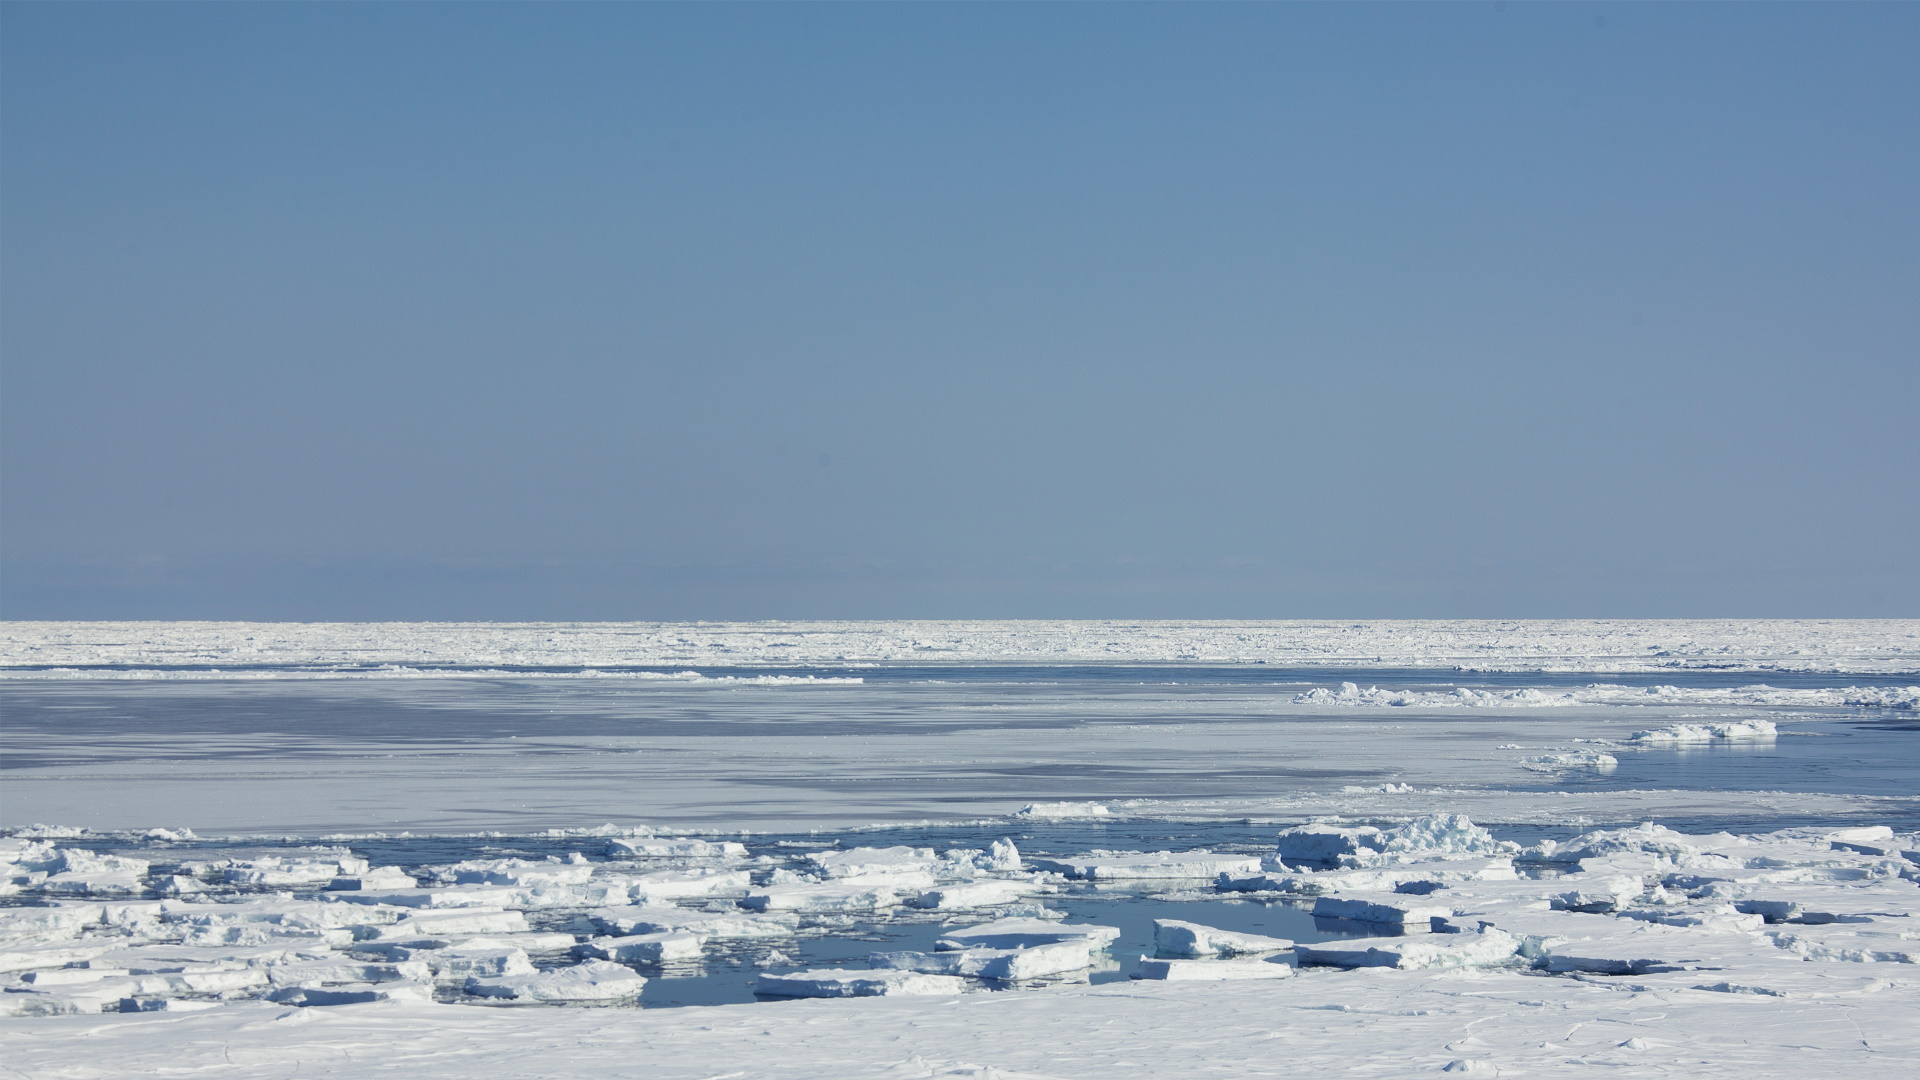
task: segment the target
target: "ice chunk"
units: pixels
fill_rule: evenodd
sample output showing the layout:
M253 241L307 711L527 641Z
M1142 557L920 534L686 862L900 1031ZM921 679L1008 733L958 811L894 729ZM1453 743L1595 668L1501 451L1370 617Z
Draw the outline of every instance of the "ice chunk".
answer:
M885 848L858 848L812 852L805 859L817 871L829 878L842 878L927 870L938 862L933 849L897 846Z
M910 970L924 973L1004 980L1031 979L1083 970L1092 965L1092 951L1087 940L1082 939L1041 944L1026 948L972 948L932 952L875 952L868 959L874 968Z
M1445 920L1453 914L1451 907L1426 902L1422 896L1393 893L1321 896L1315 903L1311 913L1317 918L1333 918L1380 924L1401 928L1405 933L1425 933L1433 928L1435 920Z
M531 974L499 977L476 977L468 979L464 987L466 993L475 996L531 1002L602 1001L622 1000L638 996L648 980L621 964L600 960L593 960L573 967Z
M1523 765L1536 771L1588 768L1603 772L1615 769L1619 766L1619 759L1612 754L1594 750L1581 750L1577 751L1530 756L1523 759Z
M1890 925L1894 920L1868 922L1785 928L1768 931L1764 936L1780 949L1805 960L1831 962L1920 964L1920 941L1911 929Z
M1440 813L1422 817L1380 834L1380 852L1390 857L1449 855L1512 855L1519 850L1518 845L1496 840L1487 830L1476 825L1464 814Z
M756 992L768 996L803 997L837 997L958 994L965 988L965 982L958 977L901 970L871 970L817 969L782 975L762 974L757 981Z
M1520 943L1513 935L1497 929L1488 929L1481 932L1401 937L1355 939L1295 945L1298 963L1350 967L1385 967L1405 969L1444 969L1485 966L1504 962L1516 953Z
M101 855L86 849L58 849L48 869L48 876L37 886L46 895L98 896L119 896L138 895L144 891L149 863L145 860L113 855Z
M703 942L700 936L682 931L667 931L627 936L594 938L575 947L576 954L599 959L627 962L658 963L676 960L696 959L701 955Z
M1258 960L1171 959L1142 957L1131 975L1133 979L1176 981L1209 981L1286 978L1293 974L1293 969L1289 964Z
M722 871L706 870L689 872L663 871L626 879L629 897L641 901L696 896L708 896L726 892L739 892L751 888L751 874L747 871Z
M1294 941L1223 930L1185 921L1156 919L1153 923L1155 951L1163 956L1180 957L1209 957L1264 953L1292 949Z
M341 959L269 966L264 969L248 969L247 973L264 976L276 987L299 986L315 986L343 983L378 983L400 981L427 981L433 974L428 964L418 960L390 963L360 963Z
M188 1000L160 997L126 997L118 1001L118 1011L124 1013L169 1012L187 1012L219 1008L223 1003L218 1001L196 1000Z
M912 907L935 910L967 910L1013 903L1042 888L1027 882L996 879L941 886L921 893L907 903Z
M746 846L736 842L717 842L692 839L636 838L611 838L606 841L605 855L615 858L663 857L682 858L711 858L743 856L747 854Z
M0 940L15 942L64 940L77 937L88 927L99 924L104 917L103 904L70 903L39 907L25 907L0 910Z
M1083 941L1092 949L1103 949L1120 936L1120 929L1103 925L1058 923L1034 918L1007 918L948 931L936 943L936 949L951 950L974 948L1019 949L1066 941Z
M20 981L36 989L44 989L51 986L78 984L96 982L109 977L125 977L131 974L130 969L106 967L87 967L83 968L60 968L29 971L20 976Z
M404 942L410 939L456 937L485 934L525 932L530 929L524 914L518 911L484 910L425 912L402 919L390 925L361 928L354 936L362 941L383 941Z
M111 951L115 947L113 942L104 941L96 943L61 942L0 946L0 973L59 967L89 959Z
M269 999L280 1003L311 1007L362 1004L380 1001L432 1002L432 987L407 981L375 984L349 984L319 987L290 987L268 994Z
M1751 720L1709 724L1680 724L1658 729L1638 731L1627 737L1633 742L1654 745L1682 745L1711 743L1715 741L1762 741L1775 739L1778 727L1771 721L1763 719Z
M340 876L356 876L367 872L369 866L365 860L350 856L334 856L305 858L269 856L250 859L229 859L218 868L222 878L228 884L259 887L278 887L327 883Z
M1001 872L1015 872L1022 869L1022 859L1013 841L1007 838L1001 838L992 842L985 858L979 860L979 864L982 868Z
M1536 856L1539 860L1564 863L1627 853L1650 854L1678 861L1699 852L1695 838L1653 823L1645 823L1635 828L1589 832Z
M827 883L806 885L777 885L750 892L740 903L749 910L854 913L871 912L900 905L900 891L915 891L933 883L931 876L923 874L887 875L879 879L846 879Z
M1028 804L1014 813L1013 817L1047 820L1065 820L1107 817L1112 812L1106 805L1095 802L1045 802Z
M100 1011L98 1003L88 1004L53 995L36 993L0 993L0 1017L14 1017L68 1015Z
M532 974L536 970L524 949L516 947L491 946L468 943L460 946L437 949L396 949L392 955L397 959L425 963L434 977L442 979L461 980L471 977L490 977Z
M1825 838L1833 850L1846 850L1874 856L1899 856L1906 845L1897 839L1891 828L1886 826L1871 826L1839 830L1828 834Z
M591 865L518 859L474 860L456 864L447 871L456 885L489 885L522 886L585 884L592 876L595 868Z
M1278 834L1276 856L1285 863L1335 864L1341 856L1378 850L1382 843L1379 829L1367 826L1347 827L1319 824L1310 824L1284 830Z
M1262 869L1259 857L1217 854L1203 850L1183 853L1161 852L1127 855L1088 856L1057 858L1028 858L1026 862L1037 868L1059 872L1071 878L1101 881L1124 880L1181 879L1213 880L1222 874L1249 874Z
M329 890L343 890L348 891L413 889L418 883L396 866L382 866L360 874L335 876L325 887Z
M324 895L326 900L337 903L361 905L380 905L414 908L497 908L516 904L528 898L526 890L512 886L470 887L388 888L328 891Z
M1576 888L1562 892L1550 899L1553 909L1581 912L1610 912L1622 909L1641 897L1645 890L1644 880L1636 876L1620 875L1608 877L1597 875L1581 874L1568 879L1578 883Z
M697 934L707 940L763 940L791 937L799 926L799 916L791 914L745 914L733 912L700 912L664 905L649 904L624 909L612 908L588 913L594 923L615 935L658 933L679 930Z

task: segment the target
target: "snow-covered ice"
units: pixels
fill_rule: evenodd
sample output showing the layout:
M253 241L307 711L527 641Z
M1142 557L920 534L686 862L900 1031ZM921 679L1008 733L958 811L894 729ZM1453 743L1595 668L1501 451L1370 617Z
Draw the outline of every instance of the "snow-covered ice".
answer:
M0 795L0 1039L22 1075L642 1076L1220 1076L1462 1073L1472 1075L1908 1076L1920 1071L1920 809L1908 731L1920 693L1920 623L846 624L390 627L13 623L0 628L8 781ZM766 1001L644 1011L716 971L757 986ZM1138 672L1077 682L1070 665L1135 666ZM1237 929L1236 912L1268 912L1281 930Z

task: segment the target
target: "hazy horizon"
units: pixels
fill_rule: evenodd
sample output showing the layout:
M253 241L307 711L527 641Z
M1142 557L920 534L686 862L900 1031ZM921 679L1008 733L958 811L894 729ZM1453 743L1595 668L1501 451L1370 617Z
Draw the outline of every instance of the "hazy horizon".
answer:
M529 620L822 618L1886 617L1920 615L1920 356L1919 10L1910 5L1617 6L63 5L10 4L4 22L0 619Z

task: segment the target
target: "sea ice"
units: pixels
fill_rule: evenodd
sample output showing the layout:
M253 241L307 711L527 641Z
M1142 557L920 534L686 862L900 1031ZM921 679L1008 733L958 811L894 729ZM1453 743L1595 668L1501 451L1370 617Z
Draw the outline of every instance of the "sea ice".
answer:
M804 997L848 997L957 994L965 989L965 981L958 977L901 970L860 970L817 969L782 975L763 974L758 978L756 992L768 996Z
M1294 946L1299 963L1343 967L1386 967L1404 969L1446 969L1485 966L1505 962L1517 952L1520 942L1510 934L1498 929L1489 928L1481 932L1340 940Z
M1092 924L1073 924L1052 922L1040 919L1017 917L998 920L946 931L936 943L936 948L941 950L974 948L1021 949L1068 941L1084 942L1092 949L1104 949L1120 936L1119 928Z
M695 934L676 930L626 936L594 938L575 947L578 955L623 962L658 963L675 960L696 959L701 955L703 939Z
M895 847L871 848L858 847L850 849L813 852L805 856L806 861L822 876L831 879L929 870L940 861L932 848Z
M902 892L917 893L935 882L932 876L921 872L902 873L843 879L819 884L775 885L749 892L739 903L750 910L770 912L778 911L860 913L898 906Z
M1259 857L1216 854L1209 851L1180 852L1161 852L1121 855L1101 855L1074 857L1026 858L1028 864L1039 869L1059 872L1070 878L1098 881L1198 879L1211 880L1222 874L1248 874L1262 869Z
M1256 960L1173 959L1141 957L1131 975L1133 979L1173 981L1210 981L1287 978L1293 974L1293 968L1285 963Z
M1153 923L1155 951L1162 956L1195 958L1230 956L1292 950L1294 941L1234 932L1185 921L1156 919Z
M1631 742L1654 745L1671 745L1704 744L1719 741L1760 741L1774 739L1778 733L1776 724L1763 718L1743 721L1707 724L1679 724L1663 728L1637 731L1628 736Z
M635 838L610 838L606 841L605 854L613 858L728 858L745 856L747 852L745 845L729 841L709 841L693 839Z
M1379 924L1400 929L1404 933L1425 933L1432 929L1435 922L1447 920L1454 912L1449 906L1429 902L1424 896L1393 893L1353 893L1340 896L1323 896L1317 899L1311 913L1317 918L1329 918Z
M1082 939L1040 944L1025 948L971 948L930 952L875 952L869 958L869 963L877 969L900 969L932 974L964 976L1001 980L1031 979L1083 970L1092 965L1092 951L1089 941Z
M539 1003L590 1001L613 1001L637 997L648 980L621 964L603 960L590 960L573 967L524 975L469 978L464 986L465 992L475 996Z
M941 886L925 891L907 902L911 906L923 909L947 911L954 910L970 910L1014 903L1028 896L1047 891L1049 887L1029 882L999 879L992 879Z

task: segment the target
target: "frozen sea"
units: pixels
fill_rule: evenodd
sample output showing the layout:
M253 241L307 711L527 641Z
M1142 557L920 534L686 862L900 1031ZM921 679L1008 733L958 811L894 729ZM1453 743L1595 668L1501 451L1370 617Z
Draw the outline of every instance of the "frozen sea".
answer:
M425 624L0 624L0 822L17 844L64 845L142 864L132 891L56 894L31 883L0 900L18 909L101 901L182 905L159 882L199 879L199 905L330 904L325 878L236 886L271 860L356 859L453 893L540 866L594 865L592 880L737 874L742 888L776 892L825 879L813 852L964 852L1015 843L1034 891L1000 912L913 909L914 874L1008 875L947 861L898 872L903 907L803 911L787 937L706 943L694 962L627 962L649 981L627 1000L655 1025L631 1030L635 1058L569 1044L552 1075L592 1059L610 1076L1037 1076L1271 1074L1271 1040L1335 1073L1581 1071L1530 1042L1553 1022L1483 1043L1411 1018L1459 1009L1464 1032L1526 1001L1588 1025L1637 994L1664 995L1669 1017L1630 1039L1670 1048L1699 1021L1744 1026L1755 1001L1833 1003L1801 988L1673 1002L1685 986L1630 985L1530 968L1308 974L1279 982L1139 982L1135 962L1155 956L1156 918L1311 945L1381 935L1378 925L1315 916L1309 893L1229 891L1212 879L1097 881L1056 868L1153 851L1271 859L1279 832L1313 823L1389 830L1437 815L1467 815L1501 851L1538 851L1649 822L1683 835L1767 836L1825 851L1825 836L1885 829L1894 851L1920 824L1920 621L1861 622ZM0 1019L0 1034L34 1063L26 1075L116 1075L152 1065L139 1039L241 1039L259 1069L326 1058L325 1045L386 1046L388 1024L425 1025L470 1058L463 1068L410 1056L333 1059L328 1074L547 1075L529 1062L528 1009L502 1009L441 977L427 999L284 1008L251 991L216 1009ZM924 1013L936 996L785 1002L755 992L761 976L864 968L871 951L929 951L956 925L1027 911L1119 932L1089 969L1014 985L973 979L953 1003L994 1006L993 1039L955 1018ZM600 904L527 893L496 902L523 915L529 960L542 972L572 971L614 922ZM1896 948L1845 988L1852 1025L1891 1023L1920 1002ZM1920 1061L1893 1031L1823 1048L1826 1071L1897 1075ZM1814 1075L1782 1054L1749 1049L1661 1064L1699 1075ZM725 858L620 861L600 849L624 836L740 844ZM1376 1019L1263 1028L1260 1001ZM1089 1027L1133 1024L1138 1054L1087 1043ZM705 917L747 902L724 890L670 900ZM845 1020L845 1060L800 1030ZM117 1048L93 1067L60 1060L78 1039ZM1200 1048L1173 1026L1217 1021L1223 1044ZM1698 905L1643 867L1653 904ZM1827 1013L1772 1020L1818 1043ZM1536 862L1522 880L1614 870ZM191 1075L262 1075L195 1058ZM1346 1037L1378 1044L1356 1063L1340 1055ZM1487 853L1420 848L1419 858L1442 861ZM1702 839L1687 866L1728 857ZM1387 1000L1435 998L1395 1012Z

